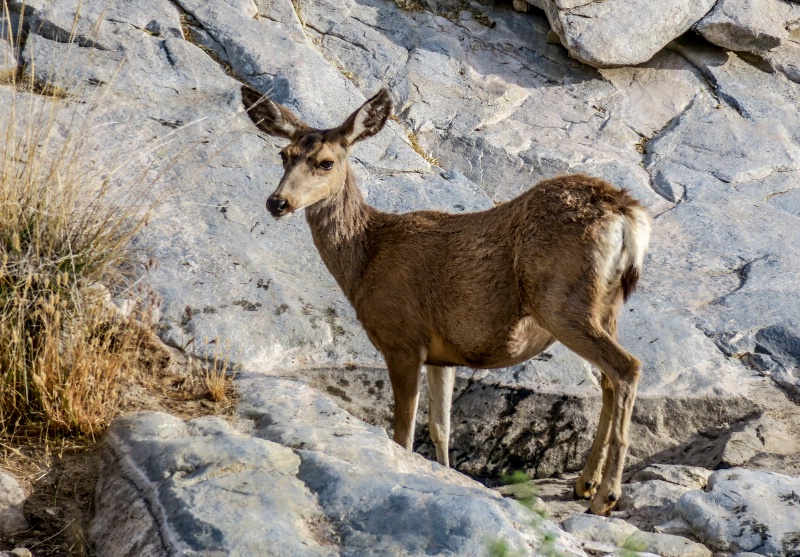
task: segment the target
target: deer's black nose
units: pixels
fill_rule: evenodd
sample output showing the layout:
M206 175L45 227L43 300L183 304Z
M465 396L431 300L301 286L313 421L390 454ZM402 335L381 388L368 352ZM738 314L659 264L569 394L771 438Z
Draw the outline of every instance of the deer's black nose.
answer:
M270 213L275 217L279 217L284 215L288 210L289 203L285 199L274 196L270 196L267 201L267 208Z

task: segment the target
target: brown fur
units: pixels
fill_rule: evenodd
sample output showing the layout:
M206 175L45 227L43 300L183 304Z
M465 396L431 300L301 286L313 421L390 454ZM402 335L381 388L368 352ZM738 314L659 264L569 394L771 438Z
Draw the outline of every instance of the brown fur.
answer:
M293 128L290 145L283 150L286 174L270 199L288 203L288 211L306 206L306 217L319 254L354 308L370 340L386 358L395 397L395 439L410 449L421 366L506 367L529 359L558 340L600 368L603 373L604 406L597 438L577 490L580 495L594 496L592 511L606 514L619 497L619 480L627 446L627 430L641 364L616 343L616 317L623 300L632 292L638 278L638 267L630 262L606 280L597 259L611 257L604 239L614 223L643 214L643 209L628 193L594 177L574 175L545 180L513 200L486 211L463 214L423 211L400 214L383 213L365 203L347 159L351 143L378 132L389 113L388 95L383 92L366 103L339 128L313 131L289 112L290 123L280 119L286 109L275 103L259 114L251 93L243 93L251 118L270 134ZM320 166L327 160L335 161L332 170L322 170Z

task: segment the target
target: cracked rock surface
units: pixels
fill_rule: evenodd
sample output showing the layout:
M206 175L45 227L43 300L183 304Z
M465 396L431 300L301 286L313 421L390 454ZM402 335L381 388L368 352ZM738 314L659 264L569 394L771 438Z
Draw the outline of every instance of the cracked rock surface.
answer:
M117 175L120 184L151 164L164 175L151 194L162 199L137 244L152 262L147 279L161 299L161 336L170 344L199 356L212 355L216 341L226 346L233 362L244 369L299 378L335 397L352 413L377 425L389 426L391 395L383 363L317 255L301 214L275 222L263 206L282 174L277 139L261 136L242 114L238 89L243 82L267 92L315 126L335 126L381 86L390 88L398 117L380 134L354 149L353 164L367 201L386 211L436 209L457 212L487 209L558 173L587 172L629 189L656 217L644 278L620 319L620 342L645 363L632 428L631 463L657 456L675 464L690 453L704 465L765 463L766 444L731 456L728 441L761 411L785 415L800 385L800 292L797 280L800 183L800 86L771 58L728 52L695 37L673 41L640 66L600 70L578 63L548 37L550 23L542 12L519 13L507 6L482 6L442 15L405 11L387 0L320 0L293 5L289 0L226 0L210 3L191 0L99 3L61 0L26 4L27 34L19 56L38 80L67 90L65 104L103 92L108 100L95 140L119 149L97 152L114 167L118 156L134 157ZM491 477L519 468L541 477L581 468L600 411L596 370L558 344L531 361L506 370L459 371L455 392L451 459L462 472ZM418 448L430 456L423 399ZM173 161L158 147L164 145L186 154ZM64 38L75 23L75 45ZM700 455L691 446L716 447ZM426 156L414 151L411 135Z
M715 471L695 466L655 464L634 472L623 485L623 492L618 509L608 518L587 515L579 510L569 496L574 478L534 480L530 483L541 497L536 503L537 507L546 508L551 516L559 520L563 529L574 535L583 549L592 554L620 553L619 547L665 556L714 555L719 556L748 555L791 556L797 552L800 539L798 512L798 477L769 472L735 468ZM511 496L515 492L507 486L498 490Z
M718 471L711 475L706 491L692 491L681 497L675 504L679 514L702 542L719 551L740 552L751 552L771 556L793 555L800 551L800 479L766 471L754 471L734 468Z
M398 115L383 132L354 149L353 164L367 201L386 211L433 209L457 212L487 209L532 187L538 180L566 172L586 172L629 189L654 215L653 237L640 288L620 316L620 342L645 363L632 425L631 465L654 463L763 468L799 476L793 398L800 394L800 221L800 83L797 28L787 17L783 41L769 51L731 52L691 34L672 40L713 8L710 2L663 2L672 15L649 23L677 25L670 33L650 32L634 11L635 2L539 2L544 11L516 12L509 6L475 6L443 14L403 10L389 0L257 0L108 2L58 0L25 2L26 35L13 59L1 55L10 43L0 38L0 59L34 69L34 80L67 91L59 102L78 105L103 93L108 101L95 132L100 161L114 167L121 157L132 160L115 175L119 186L150 165L162 178L151 193L162 200L136 244L152 262L147 279L161 299L161 333L166 342L200 357L213 354L215 341L227 346L232 362L248 371L294 377L328 394L352 414L380 426L390 425L391 394L383 362L316 253L302 214L274 222L263 206L282 174L278 139L262 136L242 114L239 88L243 82L266 92L314 126L335 126L381 86L389 87ZM460 471L491 478L518 468L541 477L581 468L600 411L596 371L558 344L531 361L509 369L484 371L459 370L453 410L452 461ZM301 467L302 449L287 441L258 454L277 463L263 477L285 478L302 493L309 488L333 510L345 505L322 484L351 478L317 454ZM625 31L653 38L644 50L615 65L641 62L638 66L599 69L580 63L549 35L557 20L565 32L559 39L575 52L566 31L597 21L605 17L623 34L603 37L601 25L586 29L585 39L639 49ZM423 398L417 449L430 457ZM298 494L297 517L320 504ZM364 522L358 531L362 544L377 532ZM10 2L12 22L22 17L22 2ZM324 528L315 550L326 552ZM165 145L184 155L171 160ZM140 543L167 543L156 536ZM667 534L686 528L672 523Z
M548 533L554 537L554 548L571 557L585 555L573 538L548 522L532 527L530 512L513 500L505 499L464 476L403 450L387 437L384 430L361 421L339 408L335 402L301 382L260 376L239 379L239 417L231 423L216 417L194 419L186 422L163 413L135 413L116 420L108 434L98 495L96 517L89 532L99 555L157 556L164 555L292 556L403 555L482 555L489 542L504 539L510 548L530 555Z

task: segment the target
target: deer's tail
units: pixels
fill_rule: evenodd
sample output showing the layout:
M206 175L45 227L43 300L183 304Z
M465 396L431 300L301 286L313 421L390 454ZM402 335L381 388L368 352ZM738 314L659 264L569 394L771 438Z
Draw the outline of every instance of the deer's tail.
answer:
M632 199L630 204L622 207L614 217L608 220L603 235L601 248L597 253L597 267L598 275L611 291L621 289L625 302L635 289L642 271L644 259L649 242L651 229L651 219L646 210Z

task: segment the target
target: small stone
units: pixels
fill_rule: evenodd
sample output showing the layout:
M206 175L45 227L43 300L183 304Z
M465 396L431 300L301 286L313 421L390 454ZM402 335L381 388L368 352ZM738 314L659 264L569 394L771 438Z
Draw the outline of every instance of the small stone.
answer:
M711 557L712 553L710 549L699 543L692 541L680 536L667 534L646 532L640 532L633 538L649 551L662 557Z
M594 515L584 514L576 514L562 521L561 526L568 532L584 540L617 546L622 546L629 537L640 532L636 527L620 519L614 518L606 518Z
M23 512L23 507L26 497L24 492L18 482L10 475L0 471L0 533L12 533L27 529L28 523Z
M680 519L675 519L664 523L654 526L653 531L657 533L669 534L679 536L688 537L693 536L692 530L686 522Z
M694 489L703 489L713 471L704 468L693 466L681 465L653 464L633 474L630 479L630 483L639 482L644 482L652 480L661 480L679 486L683 486Z

